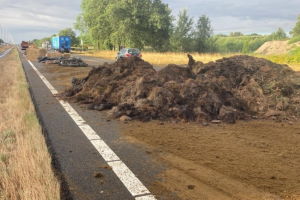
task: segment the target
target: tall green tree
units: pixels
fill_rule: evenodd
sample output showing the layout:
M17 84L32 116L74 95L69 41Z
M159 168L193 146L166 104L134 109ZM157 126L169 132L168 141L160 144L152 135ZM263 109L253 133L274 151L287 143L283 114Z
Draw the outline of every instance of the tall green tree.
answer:
M193 50L193 37L192 39L193 33L193 25L194 23L193 18L188 16L187 11L187 9L186 6L182 12L179 12L177 22L175 27L174 28L173 33L171 37L171 40L172 50L184 52L189 52Z
M300 34L300 13L298 16L298 21L293 29L292 33L293 35L293 37L299 36Z
M201 15L203 16L200 16L197 22L195 33L195 38L196 46L195 50L198 52L210 52L214 50L215 46L215 40L213 37L213 27L212 29L210 18L205 15Z
M160 0L152 0L152 4L149 19L149 27L147 36L148 35L149 36L148 40L146 44L152 46L154 50L160 51L164 51L169 50L169 42L172 24L173 20L173 16L171 14L171 9L167 6L169 5L164 3Z
M281 28L277 28L279 29L275 32L271 33L271 35L270 36L272 40L281 40L287 38L287 36L283 29Z
M86 42L90 42L94 45L99 49L103 45L105 46L106 43L110 43L109 38L110 33L111 35L111 29L109 20L109 15L107 11L107 6L111 3L117 4L119 2L115 0L82 0L81 7L82 13L77 17L77 21L75 25L75 30L80 30L82 38L84 38Z
M97 43L97 47L104 48L115 46L122 46L124 45L142 48L146 45L158 49L162 47L169 39L169 32L171 25L171 11L166 3L165 5L161 0L141 0L137 1L131 0L82 0L81 7L82 13L77 18L77 20L74 26L76 30L80 30L82 34L88 35L94 43Z

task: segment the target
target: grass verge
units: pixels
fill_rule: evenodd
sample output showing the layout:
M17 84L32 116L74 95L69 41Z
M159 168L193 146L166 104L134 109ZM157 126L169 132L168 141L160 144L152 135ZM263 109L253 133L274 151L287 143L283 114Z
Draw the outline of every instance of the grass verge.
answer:
M169 64L186 65L187 65L188 62L187 53L165 52L166 53L152 52L142 52L142 58L153 65L158 66L165 66ZM205 63L226 57L232 56L235 55L239 55L237 54L225 54L217 53L211 54L207 53L203 54L204 53L191 52L193 53L190 53L196 61L200 61L204 63ZM89 56L98 57L114 60L116 56L117 52L115 51L88 51L86 52L81 52L80 54ZM73 52L71 53L78 54L78 52L77 52Z
M0 199L7 200L13 200L18 199L27 200L60 199L60 183L54 175L51 166L51 158L48 152L44 137L36 115L34 107L28 90L28 86L16 48L0 61L0 125Z
M297 42L300 41L300 35L298 36L297 36L293 38L288 41L288 44L292 44Z
M296 71L300 71L300 47L298 47L292 50L287 54L277 55L256 55L254 56L264 58L276 63L281 64L286 64L292 68L292 69Z
M2 52L12 47L11 45L1 45L0 48L0 52Z
M183 65L187 65L188 62L187 53L182 53L168 52L164 53L150 52L142 52L142 58L153 65L162 67L170 64ZM252 56L263 58L267 59L273 62L280 64L285 64L289 65L292 69L296 71L300 71L300 47L291 50L288 54L276 55L272 55L252 54ZM204 63L207 63L211 61L215 61L224 57L228 57L236 55L241 55L236 53L227 54L215 53L206 53L204 54L200 53L194 52L190 53L196 61L200 61ZM78 53L79 52L72 52L72 53L108 59L114 60L117 52L113 51L106 51L90 51Z

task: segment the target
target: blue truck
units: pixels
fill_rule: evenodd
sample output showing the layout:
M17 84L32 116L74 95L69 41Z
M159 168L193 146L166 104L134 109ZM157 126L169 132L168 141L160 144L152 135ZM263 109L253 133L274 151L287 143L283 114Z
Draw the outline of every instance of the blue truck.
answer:
M71 48L71 38L68 36L55 36L57 37L52 37L51 41L52 45L51 43L51 48L60 52L64 52L69 53Z

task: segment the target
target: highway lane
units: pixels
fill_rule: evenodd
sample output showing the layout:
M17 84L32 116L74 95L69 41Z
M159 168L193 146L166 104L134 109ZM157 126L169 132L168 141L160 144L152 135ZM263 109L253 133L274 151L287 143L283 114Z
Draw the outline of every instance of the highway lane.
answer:
M103 65L106 61L109 64L111 64L115 62L116 61L102 58L93 57L89 56L85 56L78 54L72 54L72 56L81 57L83 61L87 63L89 66L93 66L98 67L99 65ZM154 66L153 66L156 71L158 71L162 69L162 67Z
M62 193L64 199L105 199L109 200L130 199L154 199L147 193L135 196L121 180L114 170L107 167L109 164L105 158L103 158L91 143L64 108L46 86L36 72L26 60L21 55L21 60L29 83L32 96L40 120L45 131L45 135L54 160L54 164L60 175L65 182ZM118 156L141 182L146 188L150 188L156 176L164 167L152 161L151 156L144 151L124 139L125 136L120 133L120 126L118 121L108 119L105 113L89 110L77 104L70 104L73 108L97 134ZM38 70L43 68L43 64L36 62L31 62ZM46 73L42 75L46 78L52 75ZM97 58L94 62L99 62Z

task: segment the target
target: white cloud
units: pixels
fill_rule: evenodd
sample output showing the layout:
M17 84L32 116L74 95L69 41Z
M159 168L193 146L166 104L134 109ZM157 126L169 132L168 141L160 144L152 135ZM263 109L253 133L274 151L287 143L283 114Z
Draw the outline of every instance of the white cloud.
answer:
M174 5L172 0L165 0L164 2L168 3L170 8L173 10L175 16L177 16L178 12L183 10L184 6L188 7L188 14L194 17L195 22L202 15L204 14L210 18L213 27L216 33L223 33L227 34L230 32L236 32L238 31L248 33L270 33L275 31L280 27L284 29L287 32L293 29L297 21L297 17L300 13L299 6L300 8L300 0L250 0L252 1L246 0L204 0L182 1L175 1Z
M41 39L41 38L50 36L58 33L58 31L68 27L73 28L73 23L75 22L76 18L80 11L80 0L66 1L62 1L54 0L50 1L40 0L0 0L0 5L2 5L0 11L0 23L4 24L10 31L14 39L15 43L19 43L19 41L26 40L31 40L35 38Z

